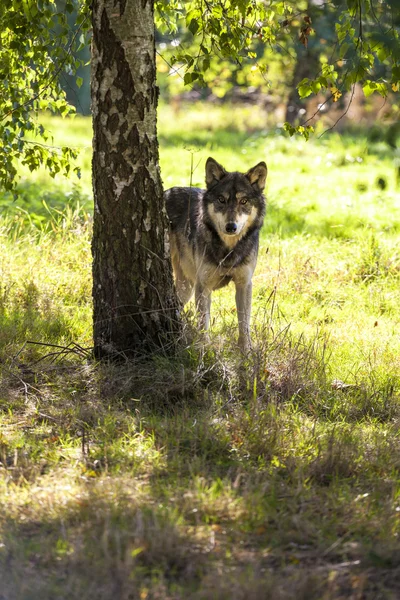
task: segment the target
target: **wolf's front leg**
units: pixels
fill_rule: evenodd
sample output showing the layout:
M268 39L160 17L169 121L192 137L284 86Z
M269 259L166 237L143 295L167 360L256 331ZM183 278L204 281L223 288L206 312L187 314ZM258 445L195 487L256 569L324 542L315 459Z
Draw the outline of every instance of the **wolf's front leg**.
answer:
M239 334L239 338L238 340L240 348L244 351L249 350L251 346L250 329L250 321L252 301L252 281L245 283L236 284L236 303L238 320Z
M197 310L199 314L199 330L208 330L210 322L211 295L211 290L205 287L199 282L197 282L195 288L195 301Z

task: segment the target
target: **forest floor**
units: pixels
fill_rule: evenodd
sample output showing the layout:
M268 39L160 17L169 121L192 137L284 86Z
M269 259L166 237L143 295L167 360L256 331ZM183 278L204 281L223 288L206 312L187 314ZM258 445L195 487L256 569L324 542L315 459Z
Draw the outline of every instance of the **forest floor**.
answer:
M174 185L203 185L205 159L210 155L231 170L246 170L263 159L268 163L268 208L254 284L253 349L247 358L238 353L233 289L229 287L214 295L210 342L205 345L195 338L184 340L175 357L159 354L118 365L97 364L91 357L91 260L90 119L47 120L57 142L81 146L82 181L50 179L42 172L33 176L23 170L17 202L3 193L0 198L0 600L184 600L282 600L397 599L400 587L400 190L394 152L385 143L360 132L325 135L307 142L286 137L281 130L265 130L255 109L189 107L176 115L165 106L160 110L160 160L165 189Z

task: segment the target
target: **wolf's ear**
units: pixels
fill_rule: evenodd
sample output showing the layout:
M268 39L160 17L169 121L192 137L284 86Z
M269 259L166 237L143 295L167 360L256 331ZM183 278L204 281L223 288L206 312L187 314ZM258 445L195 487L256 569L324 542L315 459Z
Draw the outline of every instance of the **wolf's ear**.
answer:
M216 183L222 179L227 173L225 169L217 162L213 158L209 157L206 163L206 180L207 188L209 188Z
M261 162L251 169L246 173L246 176L250 182L251 185L260 191L264 191L267 175L267 166L265 162Z

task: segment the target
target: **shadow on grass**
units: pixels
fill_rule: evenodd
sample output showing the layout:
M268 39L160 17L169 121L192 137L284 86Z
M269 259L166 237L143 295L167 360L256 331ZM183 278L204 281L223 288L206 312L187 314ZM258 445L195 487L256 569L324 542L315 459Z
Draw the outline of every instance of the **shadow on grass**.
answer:
M225 463L225 476L217 477L212 467L214 452L206 456L198 449L217 438L215 451L226 452L227 443L220 441L206 414L193 434L185 435L190 444L173 444L172 434L178 424L177 438L182 439L182 423L177 416L150 424L153 410L139 417L158 447L165 447L163 468L134 473L141 456L120 455L121 471L110 465L95 472L94 455L85 454L35 479L29 489L27 481L9 471L8 485L15 502L5 504L0 519L1 534L0 563L1 592L7 600L102 600L144 598L167 600L193 599L294 600L298 598L318 600L323 596L333 600L355 594L367 600L393 597L400 575L400 549L398 539L387 537L394 520L384 505L392 492L380 484L372 500L360 481L347 471L337 472L330 486L324 481L310 483L306 473L291 480L284 463L276 460L272 468L256 464L256 455ZM190 431L199 413L188 408L184 417ZM120 408L109 412L120 424L123 417ZM100 422L87 433L95 439ZM321 454L321 466L327 469L326 456Z
M36 496L32 495L30 505L15 518L2 516L2 544L0 551L0 572L3 596L9 600L21 600L88 599L107 600L112 598L125 599L149 597L169 598L169 588L178 590L185 586L189 589L196 585L204 565L206 554L200 544L196 544L190 531L180 526L173 507L163 507L154 504L154 499L145 497L131 479L95 481L81 477L65 485L62 478L55 488L43 486ZM146 590L150 589L157 595L146 596Z
M395 524L395 434L387 429L385 436L348 425L323 422L325 382L323 364L316 348L284 336L260 342L247 364L232 349L221 352L211 348L184 351L174 359L157 354L147 361L102 365L86 361L78 365L42 363L37 369L35 389L21 390L20 404L14 403L13 414L4 410L9 436L0 446L7 493L0 497L5 507L0 516L4 546L0 546L0 572L7 585L2 592L8 600L99 599L160 598L293 600L299 597L318 600L330 589L329 598L347 597L353 592L366 599L390 597L400 572L398 540L393 536ZM30 452L37 436L40 452ZM32 472L34 461L41 467Z

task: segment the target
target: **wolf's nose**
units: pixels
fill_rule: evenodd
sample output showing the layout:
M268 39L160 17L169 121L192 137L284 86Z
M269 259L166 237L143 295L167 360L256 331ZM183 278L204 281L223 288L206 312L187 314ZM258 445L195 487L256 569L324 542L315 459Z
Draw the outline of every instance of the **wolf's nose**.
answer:
M233 222L228 222L230 223L227 223L225 228L227 233L232 234L236 232L237 228L237 224Z

